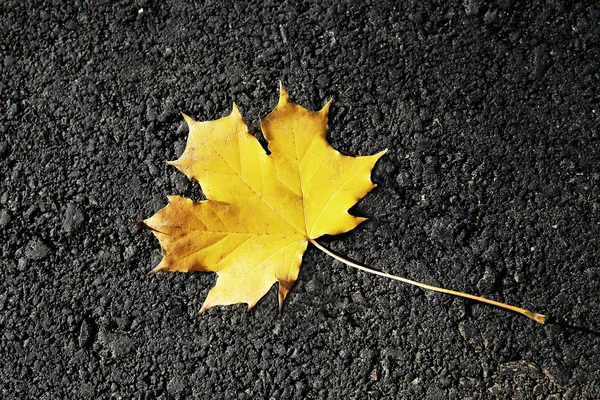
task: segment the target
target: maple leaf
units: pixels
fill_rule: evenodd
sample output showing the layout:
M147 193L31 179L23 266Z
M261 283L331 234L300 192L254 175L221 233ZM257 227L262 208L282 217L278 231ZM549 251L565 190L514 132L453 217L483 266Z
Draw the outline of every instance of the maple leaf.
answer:
M184 115L190 130L186 148L179 159L168 163L201 185L208 200L197 202L178 196L168 196L169 204L152 217L142 222L157 236L165 256L154 271L192 271L215 272L219 277L203 304L201 312L216 305L247 303L250 310L278 281L280 307L297 278L304 253L310 240L326 234L335 235L349 231L366 219L350 215L347 210L375 187L370 178L372 168L385 151L370 156L352 157L341 154L326 141L327 119L330 102L317 112L308 110L291 101L286 91L281 86L279 101L275 109L261 121L261 128L271 154L267 154L255 137L250 134L236 105L229 116L213 121L198 122Z
M350 231L365 219L350 215L347 211L376 186L370 180L371 169L386 150L370 156L352 157L343 155L329 145L326 139L327 118L330 102L317 112L308 110L293 102L281 85L278 106L261 121L261 128L271 154L267 154L255 137L250 134L236 105L229 116L213 121L198 122L183 114L190 131L186 148L179 159L169 163L200 184L208 200L197 202L178 196L168 196L169 204L149 219L142 221L157 237L162 247L164 257L153 272L170 271L188 272L192 271L215 272L218 276L216 284L209 292L200 312L217 305L245 303L251 308L278 282L280 308L297 278L304 253L309 242L330 256L348 265L366 272L401 281L421 288L486 303L521 314L540 323L545 323L545 316L525 309L474 295L433 286L371 269L342 258L314 240L325 234L334 235Z

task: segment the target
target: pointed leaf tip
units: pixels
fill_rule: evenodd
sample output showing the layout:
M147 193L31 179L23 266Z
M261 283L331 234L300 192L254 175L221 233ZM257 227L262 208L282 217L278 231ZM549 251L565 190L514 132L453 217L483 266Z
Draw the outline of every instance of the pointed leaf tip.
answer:
M155 274L162 271L163 269L163 268L162 264L160 264L149 272L152 274Z
M206 311L214 306L214 304L207 303L206 299L198 313L198 315L201 315L205 313Z
M181 114L188 125L189 126L195 122L195 120L186 114L182 112L181 113Z
M281 81L280 82L280 95L279 99L278 104L284 104L290 101L289 96L289 95L285 89Z
M321 110L319 110L319 113L328 114L330 107L333 101L333 98L332 98L323 106Z
M230 117L233 117L240 120L241 121L243 121L243 118L239 109L236 103L234 101L232 108L232 110L230 114Z

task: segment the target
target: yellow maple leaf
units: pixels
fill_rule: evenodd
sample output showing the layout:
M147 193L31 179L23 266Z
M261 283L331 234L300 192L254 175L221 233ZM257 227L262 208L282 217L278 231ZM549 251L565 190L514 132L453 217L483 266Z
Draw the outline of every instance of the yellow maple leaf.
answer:
M278 106L260 122L263 134L269 143L270 156L249 132L235 104L230 115L214 121L198 122L184 115L190 131L185 151L179 159L169 163L200 184L208 200L199 202L177 196L169 196L169 204L152 217L143 222L160 241L164 257L154 271L200 271L217 273L218 279L206 298L201 311L217 305L247 303L250 309L266 294L274 283L279 282L279 303L280 307L297 278L304 253L310 240L326 234L335 235L354 229L364 219L351 215L346 211L376 186L369 179L372 168L385 151L371 156L357 157L345 156L330 146L326 139L329 102L318 112L308 110L291 101L286 91L281 86Z
M371 156L353 157L343 155L330 146L326 139L328 103L318 112L308 110L291 101L286 91L281 86L278 106L260 122L263 134L269 144L270 156L249 132L236 105L228 116L214 121L198 122L184 115L190 131L185 151L179 159L169 163L200 184L209 200L197 202L178 196L169 196L169 204L149 219L142 221L157 237L162 247L164 257L154 271L215 272L218 276L216 284L210 291L200 312L217 305L245 303L251 308L278 282L280 307L297 278L304 253L309 242L333 258L360 270L434 291L479 301L519 313L540 323L545 323L545 316L525 309L474 295L433 286L368 268L340 257L314 240L325 234L334 235L350 231L365 219L348 214L348 210L376 186L370 180L371 169L386 150Z

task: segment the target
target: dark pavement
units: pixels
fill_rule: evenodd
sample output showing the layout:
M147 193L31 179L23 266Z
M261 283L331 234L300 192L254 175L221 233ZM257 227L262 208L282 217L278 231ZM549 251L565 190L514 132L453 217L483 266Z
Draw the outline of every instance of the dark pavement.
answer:
M600 6L598 2L484 0L380 2L275 2L271 3L163 1L0 1L0 398L65 399L81 398L316 399L589 399L600 398ZM258 120L275 106L281 79L295 101L315 110L332 98L329 139L335 148L348 155L365 155L389 148L372 175L378 186L353 211L370 219L349 234L319 239L334 251L379 270L517 305L553 316L559 323L541 325L518 315L457 298L429 292L350 269L310 246L297 282L279 314L275 288L249 313L243 305L213 308L200 317L196 314L216 277L210 274L147 274L161 260L159 242L135 224L165 206L168 193L202 199L201 189L164 161L176 159L186 145L187 129L180 111L202 121L225 116L235 100L253 133L260 134Z

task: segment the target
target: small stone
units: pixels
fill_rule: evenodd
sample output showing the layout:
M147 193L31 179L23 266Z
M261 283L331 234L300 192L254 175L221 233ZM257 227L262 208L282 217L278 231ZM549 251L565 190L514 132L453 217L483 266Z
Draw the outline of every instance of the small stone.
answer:
M134 347L134 340L124 335L118 334L120 335L113 335L112 340L110 344L110 348L112 352L114 357L121 357L129 354Z
M491 24L495 22L497 18L498 14L498 12L494 10L495 11L491 11L491 9L489 12L488 10L484 16L484 23L487 24Z
M85 318L82 322L78 339L79 346L82 347L86 346L91 340L92 338L93 330L91 325Z
M167 121L170 115L171 114L167 111L163 111L157 118L158 122L159 122L163 123Z
M351 297L353 302L356 303L360 304L365 302L365 299L362 293L360 292L354 292Z
M83 223L85 218L83 213L74 203L70 203L67 208L63 221L62 230L69 234L70 234L77 230Z
M0 310L3 310L5 308L6 302L8 298L8 294L7 293L3 293L5 294L0 295Z
M317 81L320 87L326 88L329 87L330 81L329 77L327 75L323 74L317 78Z
M15 181L20 179L22 175L22 165L21 163L17 163L13 168L11 174L11 180Z
M19 112L19 108L18 104L14 103L13 102L9 108L8 113L7 113L9 117L14 117Z
M431 122L432 118L432 116L431 111L427 108L423 108L419 110L419 118L420 118L422 122L428 123Z
M95 390L93 385L89 383L85 382L83 382L80 387L80 394L81 398L94 398L95 396Z
M115 320L119 329L123 331L128 331L131 327L132 322L131 318L127 317L117 317Z
M185 390L186 386L184 381L179 377L173 377L167 384L167 391L172 395L176 395L174 396L181 395Z
M378 380L378 376L377 371L375 368L372 372L371 370L370 376L370 380L372 381L376 381Z
M146 111L146 118L148 122L151 122L156 120L158 115L156 109L152 107L148 107Z
M35 204L31 206L23 213L24 218L28 220L32 218L37 212L39 209L38 205L36 204Z
M497 273L490 268L486 268L484 275L478 282L477 285L478 290L482 293L485 294L493 293L496 285L497 277Z
M0 227L5 228L10 222L10 215L7 210L4 209L0 211Z
M131 245L125 248L123 256L126 261L132 261L136 258L137 254L137 249L135 246Z
M15 63L15 58L11 56L7 55L9 56L5 56L4 61L5 66L8 68L13 67Z
M545 46L540 46L535 50L534 55L533 66L532 71L530 75L532 79L541 79L544 75L547 69L548 60L547 62L548 55Z
M8 143L4 142L2 143L0 143L0 157L4 157L8 152Z
M458 326L459 330L460 333L465 340L470 341L480 336L480 332L479 331L474 325L467 321L461 321Z
M173 174L171 177L174 185L177 191L183 192L187 190L190 184L190 182L188 178L182 174Z
M41 240L36 238L36 239L31 240L28 244L26 248L25 253L27 259L36 260L40 260L44 258L49 254L50 250Z
M401 187L410 186L411 182L412 184L411 178L408 172L402 171L397 175L396 180L397 184Z
M463 5L464 5L465 12L467 16L474 16L478 14L480 6L477 0L466 0Z
M276 323L273 329L273 335L277 335L276 336L280 334L282 330L282 328L281 324L277 323Z

